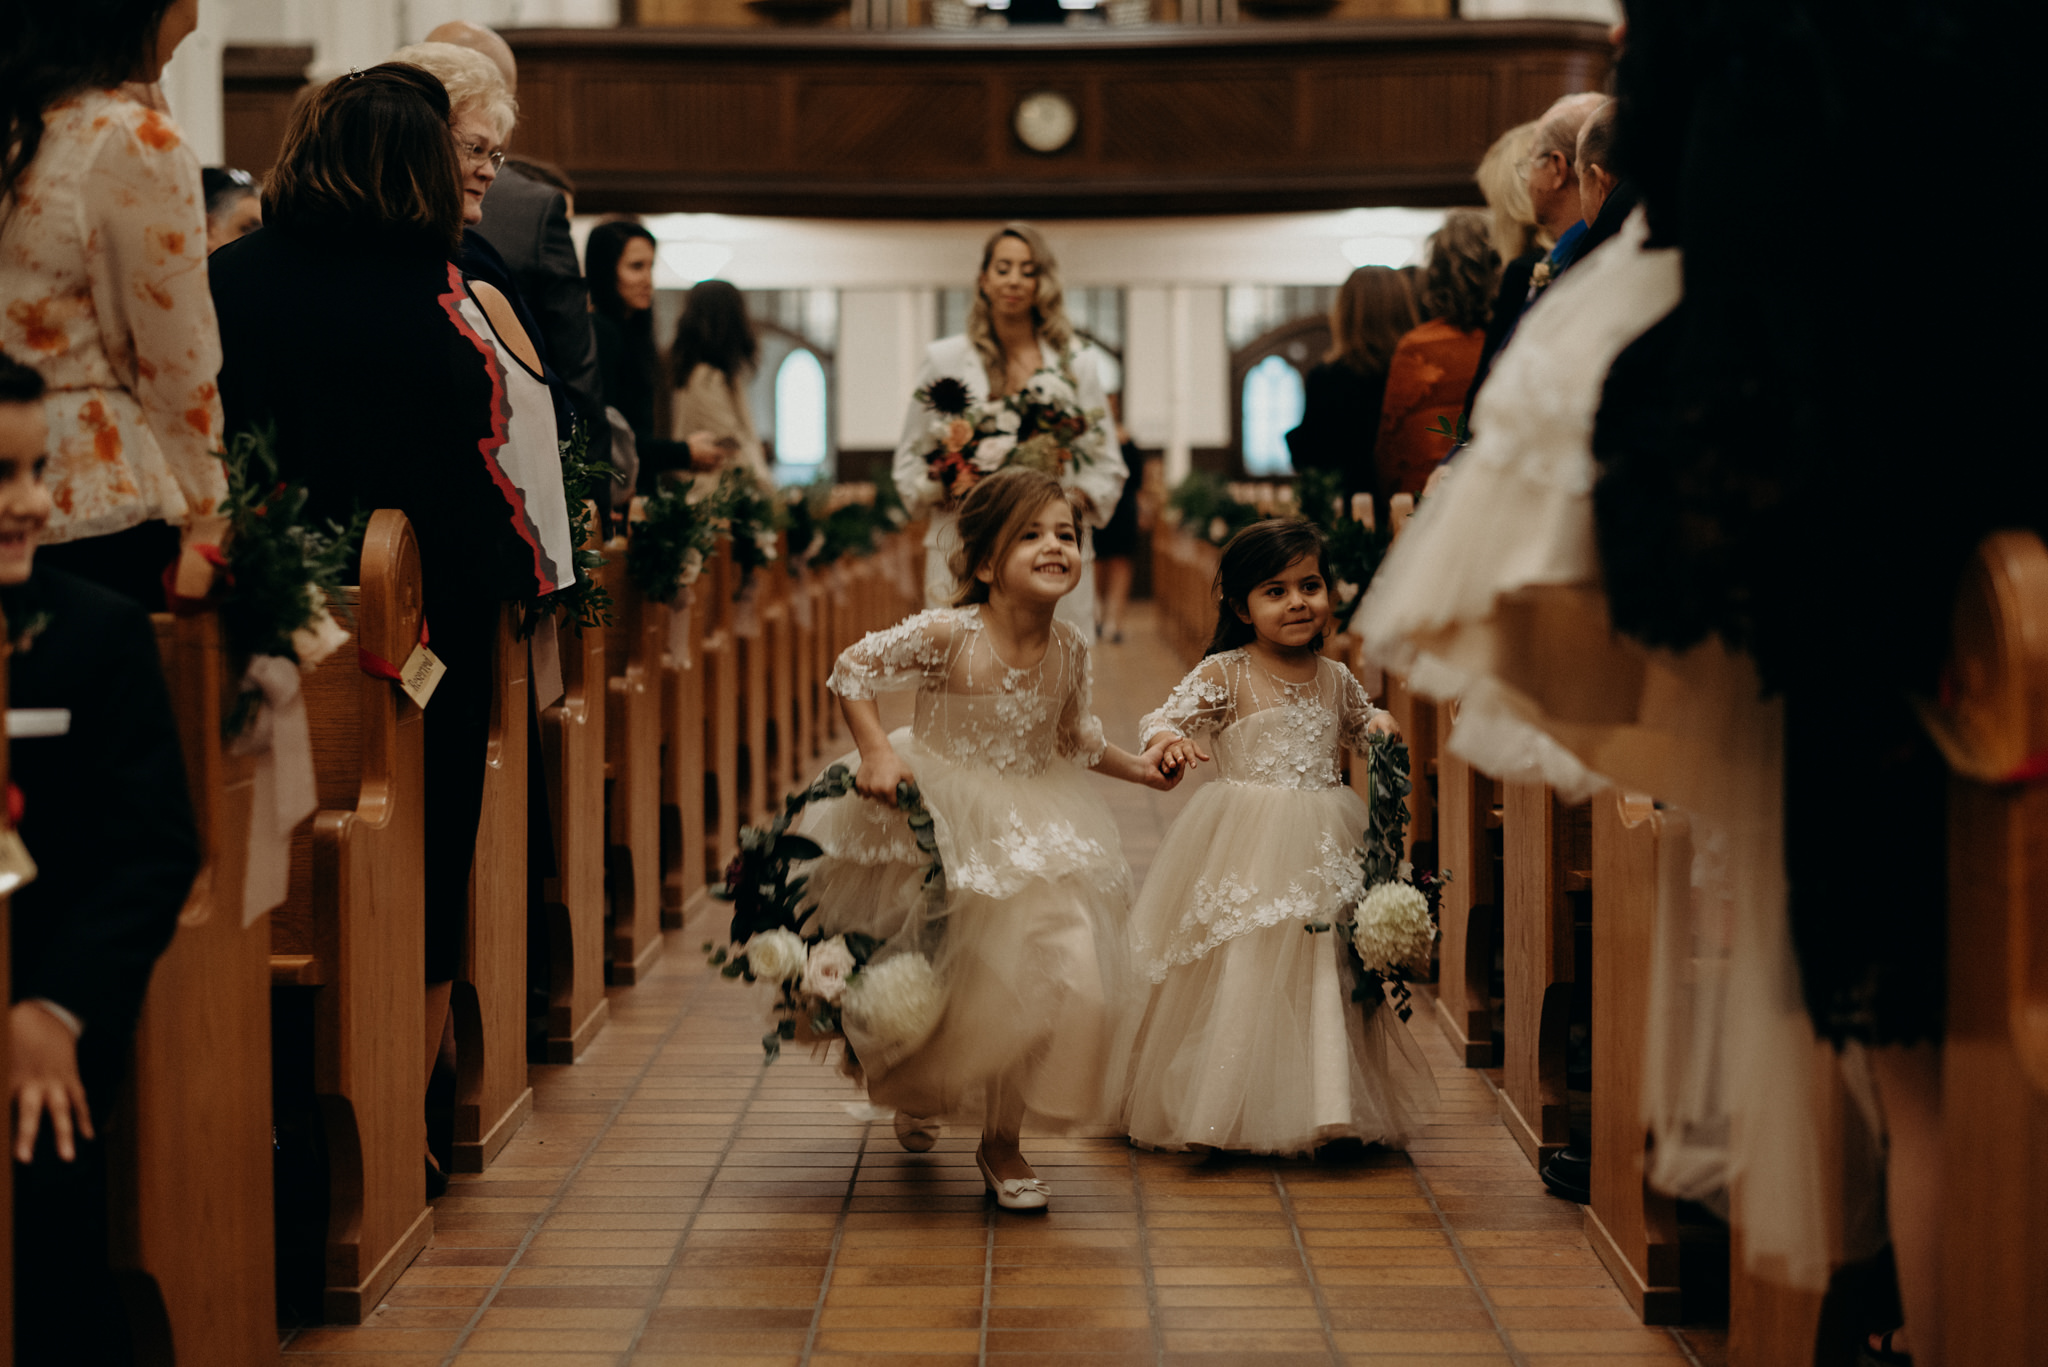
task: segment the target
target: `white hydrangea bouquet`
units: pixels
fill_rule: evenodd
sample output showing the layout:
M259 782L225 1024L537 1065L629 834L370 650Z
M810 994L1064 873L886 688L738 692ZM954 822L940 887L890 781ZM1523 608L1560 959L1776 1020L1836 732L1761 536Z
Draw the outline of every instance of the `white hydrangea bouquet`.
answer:
M1437 904L1444 875L1433 871L1417 875L1402 854L1408 815L1405 801L1411 790L1409 751L1398 738L1376 734L1370 737L1367 754L1355 758L1369 766L1369 824L1359 851L1362 896L1334 928L1330 922L1308 922L1311 933L1340 929L1353 955L1358 982L1351 996L1369 1011L1389 995L1403 1022L1411 1017L1410 975L1428 973L1438 934Z
M844 1039L847 1070L858 1071L857 1047L873 1056L894 1060L918 1048L936 1027L943 1008L943 992L929 960L909 949L882 957L883 939L855 932L826 937L812 924L817 907L803 905L807 878L791 877L792 865L822 856L816 842L788 830L793 819L813 799L845 797L854 787L851 770L834 765L804 790L787 798L783 813L767 827L744 829L721 896L735 905L728 948L705 943L705 954L727 977L775 985L775 1027L763 1037L764 1052L773 1060L785 1041L815 1043ZM899 785L898 803L920 849L930 858L923 887L929 904L944 901L945 879L930 814L912 783Z

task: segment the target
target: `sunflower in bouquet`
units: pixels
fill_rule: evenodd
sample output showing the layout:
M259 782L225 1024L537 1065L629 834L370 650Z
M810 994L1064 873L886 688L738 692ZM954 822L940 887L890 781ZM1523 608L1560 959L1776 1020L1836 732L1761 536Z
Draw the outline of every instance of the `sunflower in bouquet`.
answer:
M944 996L931 964L922 954L908 950L877 958L886 941L858 931L826 936L816 922L816 904L805 905L807 877L793 876L794 866L823 856L818 844L788 828L812 799L843 798L854 789L851 770L836 763L807 788L786 799L784 811L769 826L745 828L719 895L734 905L729 948L705 943L706 956L727 977L775 985L774 1026L761 1041L769 1058L777 1057L783 1040L814 1044L846 1039L844 1067L857 1074L859 1065L849 1032L893 1058L915 1049L937 1027ZM943 902L945 882L932 819L913 783L899 786L898 803L920 849L929 856L924 892L929 904Z

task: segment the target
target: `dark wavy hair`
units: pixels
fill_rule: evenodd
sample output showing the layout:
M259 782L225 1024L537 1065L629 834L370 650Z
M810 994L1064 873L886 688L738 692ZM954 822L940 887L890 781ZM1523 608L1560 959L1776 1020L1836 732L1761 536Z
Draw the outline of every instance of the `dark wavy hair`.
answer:
M174 0L11 0L0 7L0 162L0 198L10 194L37 155L45 127L44 111L64 98L92 88L111 89L131 79L152 56L163 18Z
M40 400L45 392L45 382L38 371L13 359L4 353L0 353L0 403L27 404Z
M1249 595L1259 585L1283 573L1287 567L1305 556L1314 556L1321 567L1326 549L1321 531L1313 524L1301 518L1276 518L1259 521L1240 530L1224 545L1213 589L1218 605L1217 626L1204 653L1205 657L1248 645L1256 639L1256 630L1238 615L1240 610L1248 610ZM1311 647L1320 650L1323 639L1318 634Z
M1419 324L1410 283L1403 272L1383 266L1366 266L1355 269L1341 287L1330 311L1332 343L1323 360L1343 364L1361 374L1384 375L1402 335Z
M753 369L758 358L758 343L741 292L729 282L713 279L700 282L691 291L677 327L671 356L673 383L678 387L686 386L697 365L706 363L723 373L729 381L738 381L741 372Z
M617 267L629 242L642 239L654 245L656 239L643 225L629 220L614 220L596 225L590 232L585 251L585 276L593 309L615 322L624 325L637 320L631 316L637 312L651 334L651 311L629 310L618 292Z
M1431 318L1444 320L1463 333L1486 326L1501 264L1492 245L1488 215L1473 209L1453 209L1447 213L1442 227L1431 237L1422 293L1423 311Z
M263 190L264 223L270 228L384 246L428 245L451 255L460 251L463 203L446 91L434 75L409 64L387 63L333 79L294 109L278 159Z

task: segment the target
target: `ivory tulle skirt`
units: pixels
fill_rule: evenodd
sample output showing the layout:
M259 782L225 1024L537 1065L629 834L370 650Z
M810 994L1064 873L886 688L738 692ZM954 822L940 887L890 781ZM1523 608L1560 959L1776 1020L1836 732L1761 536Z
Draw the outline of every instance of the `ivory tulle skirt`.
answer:
M1082 769L1058 758L1039 775L999 774L984 763L956 760L927 747L905 728L890 737L898 754L914 773L934 823L949 890L936 916L927 909L922 886L926 865L900 812L857 796L813 805L799 828L827 852L808 870L824 933L861 930L887 939L883 955L915 950L931 959L947 998L939 1026L925 1042L900 1057L853 1037L872 1101L910 1114L981 1123L992 1103L991 1084L998 1082L1034 1125L1060 1127L1113 1124L1117 1105L1108 1070L1114 1030L1137 996L1126 941L1130 878L1112 816ZM858 768L857 754L839 761Z
M1212 782L1194 796L1163 842L1131 915L1138 970L1152 982L1147 999L1124 1019L1113 1064L1123 1096L1123 1122L1134 1141L1157 1148L1205 1147L1270 1154L1300 1154L1339 1137L1402 1146L1434 1104L1436 1095L1426 1064L1393 1010L1377 995L1355 1004L1352 962L1336 932L1309 933L1308 921L1329 921L1361 892L1354 849L1366 824L1365 804L1347 788L1300 790Z

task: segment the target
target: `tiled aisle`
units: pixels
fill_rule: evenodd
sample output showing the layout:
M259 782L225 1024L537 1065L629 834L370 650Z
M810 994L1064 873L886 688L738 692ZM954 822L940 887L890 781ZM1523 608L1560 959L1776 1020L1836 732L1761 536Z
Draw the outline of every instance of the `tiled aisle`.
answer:
M902 1153L886 1125L857 1118L858 1094L828 1068L795 1051L764 1067L760 1002L706 970L696 949L713 926L671 934L661 971L640 987L614 990L612 1026L578 1066L534 1069L535 1114L487 1174L458 1179L438 1207L435 1241L362 1328L301 1330L286 1346L289 1367L618 1367L840 1367L905 1363L920 1367L1291 1367L1337 1363L1423 1367L1704 1366L1722 1362L1718 1336L1641 1328L1586 1245L1579 1209L1548 1197L1495 1119L1492 1094L1418 1018L1417 1036L1436 1071L1443 1104L1409 1155L1375 1152L1332 1161L1213 1160L1136 1153L1115 1136L1027 1140L1026 1150L1057 1193L1049 1216L1010 1216L985 1205L971 1159L974 1135L952 1131L929 1156ZM1180 673L1140 615L1126 645L1098 652L1098 705L1119 743ZM1141 875L1167 822L1186 797L1109 785L1134 870Z

